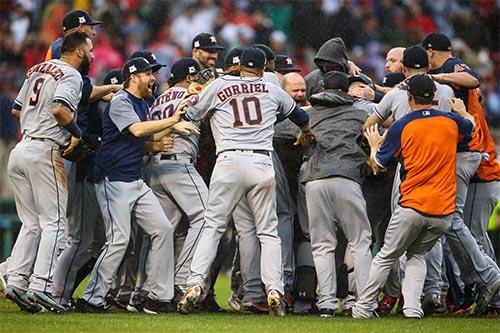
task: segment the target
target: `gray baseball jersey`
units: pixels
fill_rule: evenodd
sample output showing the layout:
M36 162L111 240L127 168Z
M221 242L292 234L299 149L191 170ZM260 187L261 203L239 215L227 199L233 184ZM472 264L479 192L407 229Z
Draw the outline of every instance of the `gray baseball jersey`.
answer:
M58 124L52 113L52 102L58 102L68 107L71 111L75 112L81 97L82 84L82 78L79 72L74 68L65 62L55 59L33 66L27 73L27 77L15 101L15 105L21 108L21 115L20 120L21 128L21 132L35 138L49 138L60 145L65 145L69 143L70 133Z
M199 101L195 104L186 108L186 114L189 119L200 120L208 113L212 112L211 126L218 154L224 150L233 149L265 150L273 151L272 141L277 112L287 116L295 109L295 102L284 90L272 84L266 83L259 77L244 77L224 76L216 80L205 89L199 97Z
M404 81L385 95L382 99L379 104L374 107L374 111L378 117L384 121L388 119L391 115L395 121L412 111L408 103L407 90L407 83ZM452 89L448 86L435 82L436 88L435 96L433 102L433 106L434 108L444 112L451 112L451 107L448 101L451 98L455 97Z
M157 98L151 107L150 112L150 119L156 120L168 118L174 114L178 105L185 98L187 89L179 87L172 87L164 92L164 93ZM194 133L189 135L181 135L177 133L174 133L174 147L167 153L172 154L184 154L196 159L198 152L198 147L199 135ZM199 127L201 121L197 121L193 123Z

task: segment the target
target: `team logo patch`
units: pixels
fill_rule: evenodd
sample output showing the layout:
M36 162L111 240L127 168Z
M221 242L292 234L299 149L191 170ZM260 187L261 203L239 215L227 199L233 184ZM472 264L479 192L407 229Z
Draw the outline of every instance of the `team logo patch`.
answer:
M117 84L118 83L118 79L116 77L112 77L110 81L112 85L113 84Z
M425 116L429 116L430 115L430 111L424 111L421 113Z
M79 18L79 23L82 24L86 23L85 17L79 17L78 20Z
M292 60L291 58L287 58L286 61L287 64L289 65L293 65Z
M215 37L216 36L211 36L210 38L211 42L216 43L217 41Z
M128 67L130 73L134 73L133 72L137 71L137 67L136 69L135 65L131 65L130 67L129 65L129 69Z
M235 64L239 64L240 62L240 60L238 56L236 56L232 58L232 63Z
M254 65L253 62L248 62L248 66L252 67Z
M189 97L188 105L191 106L192 106L198 103L199 99L199 95L198 94L194 94Z
M197 48L201 47L200 46L200 42L199 41L195 41L194 43L194 47Z
M151 53L151 55L152 59L157 60L157 59L154 53Z
M78 96L77 95L74 89L69 88L65 88L65 92L74 97Z
M193 66L189 66L188 68L188 72L191 73L195 73L196 71L195 67Z

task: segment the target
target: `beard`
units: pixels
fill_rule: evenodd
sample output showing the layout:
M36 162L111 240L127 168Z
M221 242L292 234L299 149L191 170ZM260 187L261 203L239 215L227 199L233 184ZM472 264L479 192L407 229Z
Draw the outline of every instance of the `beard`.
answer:
M80 64L79 71L82 75L88 75L90 70L90 65L91 63L87 55L84 55L83 60L82 58L82 63Z

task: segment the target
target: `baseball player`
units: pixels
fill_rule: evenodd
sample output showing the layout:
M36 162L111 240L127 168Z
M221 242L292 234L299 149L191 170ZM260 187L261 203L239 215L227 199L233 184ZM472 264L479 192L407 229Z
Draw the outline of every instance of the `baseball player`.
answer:
M263 82L262 77L266 59L263 52L255 48L249 48L242 53L240 60L241 77L223 76L212 83L204 90L196 104L186 108L186 117L192 119L201 119L209 112L213 112L210 120L216 143L218 157L211 181L205 220L206 225L193 258L187 291L178 303L178 310L182 313L189 313L201 294L204 281L216 253L214 245L218 243L237 204L243 198L247 199L255 219L252 225L235 220L235 226L240 238L243 233L252 233L259 238L262 253L261 268L262 280L266 288L269 311L272 315L284 315L282 296L284 292L282 279L281 256L274 255L281 252L280 240L277 234L277 226L274 172L271 159L273 127L278 112L290 117L302 130L297 141L301 142L311 140L314 136L309 128L307 115L301 110L295 107L293 100L280 88ZM244 253L239 252L243 259Z
M414 75L408 81L408 101L412 112L394 123L382 138L376 126L366 131L371 149L370 159L375 173L384 168L395 158L401 158L403 166L401 178L403 179L400 186L401 198L393 213L385 237L384 245L372 261L366 286L361 292L352 312L353 318L367 318L372 317L377 306L376 298L388 275L394 262L406 251L406 274L402 290L405 301L403 311L405 317L418 318L423 316L420 300L426 270L424 255L434 244L438 238L450 228L456 199L455 161L456 157L456 145L461 135L470 138L475 121L459 104L453 108L459 115L453 113L436 111L432 107L435 85L431 78L425 75ZM449 100L455 104L457 100Z
M366 161L366 155L357 143L367 113L352 106L354 99L347 94L349 83L347 74L334 71L324 75L324 92L312 95L310 99L312 107L309 111L312 127L316 133L317 143L306 154L309 158L305 167L302 181L305 183L305 189L312 251L318 279L319 297L317 304L321 317L332 317L337 309L336 296L336 276L335 253L337 242L336 230L340 227L348 240L348 250L352 253L354 261L354 273L356 277L356 290L361 291L365 285L371 260L371 230L366 211L366 205L361 188L362 177L361 170Z
M66 226L67 183L62 162L64 147L68 146L64 153L72 152L81 137L81 131L77 125L74 114L81 98L82 78L78 70L89 65L93 60L93 44L85 33L76 32L65 37L61 47L61 59L48 61L34 66L27 72L25 81L16 99L12 113L20 119L23 138L11 153L8 166L8 174L13 186L17 211L23 224L13 249L8 268L8 282L5 292L6 297L12 300L23 310L36 313L42 306L51 311L63 313L66 309L53 299L52 294L53 276L57 266L58 244L62 237Z
M390 49L386 55L386 63L385 65L386 73L395 73L402 72L403 68L402 59L403 61L403 53L406 48L400 47L397 47ZM377 93L386 94L391 90L392 86L388 87L383 85L375 85Z
M476 190L475 197L483 199L477 208L484 204L484 211L479 213L477 217L480 227L475 229L475 233L483 238L485 233L484 228L495 205L498 200L500 168L496 159L493 144L483 112L477 87L481 84L479 75L460 59L452 56L450 39L442 33L432 33L427 35L422 44L427 51L433 79L437 81L447 83L454 89L455 95L463 101L467 108L468 112L472 114L476 120L477 128L473 135L473 139L467 147L461 147L461 163L457 165L457 171L462 170L457 180L460 187L457 196L457 211L454 217L453 233L447 236L467 289L475 282L481 286L476 308L476 313L482 311L491 298L500 288L499 270L495 262L476 246L472 234L463 222L463 212L469 186ZM474 297L465 300L460 308L468 308L474 301ZM500 307L500 296L493 301L495 307ZM483 185L469 185L479 180ZM478 272L488 272L487 275ZM492 155L483 154L492 152ZM476 188L480 189L479 194ZM475 225L469 222L471 226Z
M146 171L148 184L158 198L168 218L175 221L179 210L188 217L189 228L181 251L177 259L175 271L175 284L177 289L184 290L186 283L193 254L203 228L204 216L208 194L208 188L194 166L198 153L198 142L199 136L196 132L189 135L174 134L174 147L166 153L158 153L150 157ZM195 74L199 72L200 66L193 58L182 58L174 63L172 67L170 77L168 81L170 88L158 97L150 110L150 117L154 120L164 119L173 116L178 105L187 95L187 89ZM199 126L199 122L194 124Z
M96 263L83 297L77 300L75 307L78 311L98 313L104 311L105 297L111 285L113 277L122 261L130 236L131 218L151 236L151 249L147 261L147 276L144 289L148 294L143 301L143 312L154 314L172 311L174 267L173 252L173 229L158 200L141 178L142 159L147 136L154 135L160 137L172 128L185 133L198 130L193 126L185 122L178 123L181 117L180 113L167 119L147 121L148 115L148 106L144 99L152 95L152 89L155 80L152 71L155 66L143 58L133 58L124 65L122 72L124 89L114 95L103 116L103 128L102 145L96 156L95 177L96 183L95 188L98 201L105 224L107 242Z

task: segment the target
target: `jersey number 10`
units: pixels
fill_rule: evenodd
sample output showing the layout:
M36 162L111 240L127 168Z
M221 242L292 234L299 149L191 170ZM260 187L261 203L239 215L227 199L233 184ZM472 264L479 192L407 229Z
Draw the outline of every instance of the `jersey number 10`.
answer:
M243 109L245 122L249 125L259 125L262 121L262 114L260 106L260 102L257 97L253 96L254 97L247 97L242 100L241 103ZM244 125L241 119L240 114L240 110L238 106L238 99L231 99L229 103L233 109L234 119L233 127L240 127ZM254 119L250 111L250 104L254 104L253 105L255 117Z

